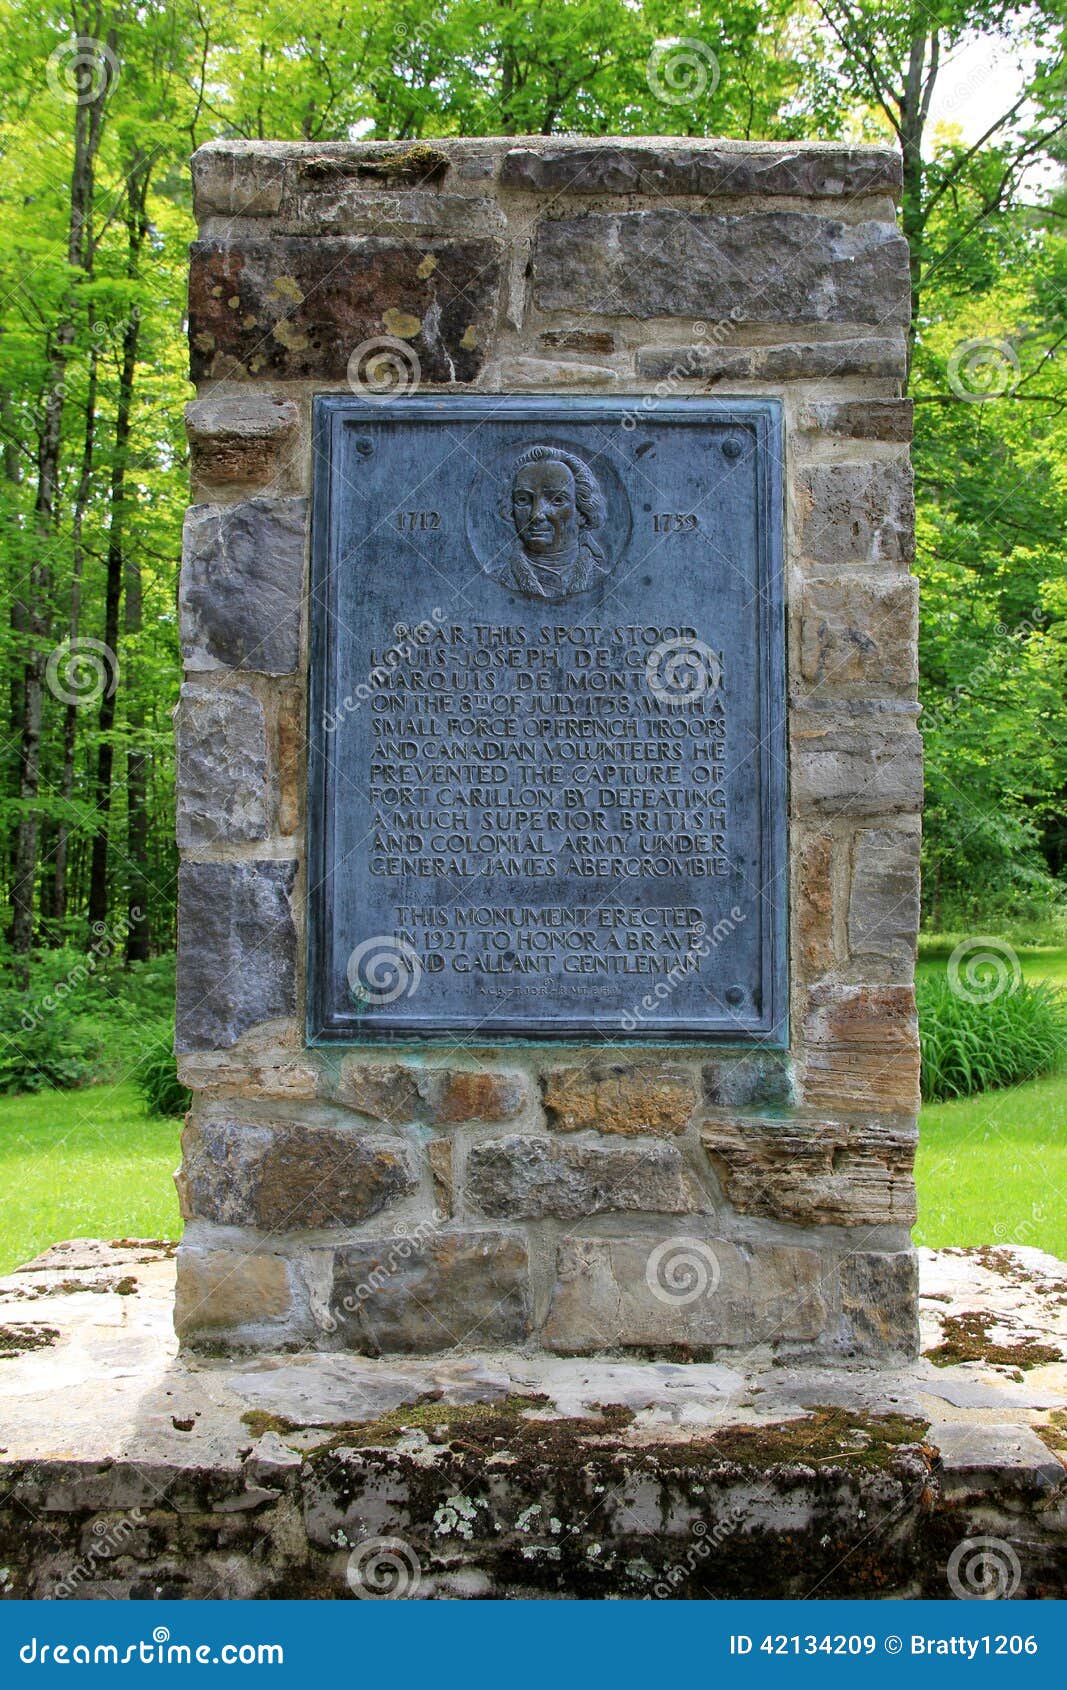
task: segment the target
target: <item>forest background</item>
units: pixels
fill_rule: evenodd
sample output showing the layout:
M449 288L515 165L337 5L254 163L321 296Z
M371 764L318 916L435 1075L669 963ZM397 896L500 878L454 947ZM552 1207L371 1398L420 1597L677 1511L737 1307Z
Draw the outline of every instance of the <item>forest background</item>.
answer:
M909 391L915 400L922 697L928 785L924 853L924 923L937 932L993 932L1063 943L1067 884L1067 311L1067 78L1062 5L1016 7L985 0L727 0L678 6L666 0L318 0L143 0L143 4L0 5L0 872L10 916L0 947L0 1089L38 1089L88 1078L94 1061L72 1032L76 1003L38 1016L33 1006L70 977L111 982L95 1009L157 1031L169 1014L175 934L174 760L171 715L181 679L175 609L182 513L187 500L185 286L192 217L188 155L212 136L326 141L357 137L408 141L448 134L678 134L756 139L877 140L900 148L904 167L902 225L911 245L914 320Z

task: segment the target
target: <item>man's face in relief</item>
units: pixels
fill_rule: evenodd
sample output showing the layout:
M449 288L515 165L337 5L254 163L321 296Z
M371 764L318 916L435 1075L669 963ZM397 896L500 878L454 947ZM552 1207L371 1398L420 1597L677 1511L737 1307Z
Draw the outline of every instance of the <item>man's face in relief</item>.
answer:
M528 556L541 558L572 552L577 548L579 536L579 517L576 504L574 477L566 465L549 460L532 463L521 468L516 474L512 491L512 517L520 541Z

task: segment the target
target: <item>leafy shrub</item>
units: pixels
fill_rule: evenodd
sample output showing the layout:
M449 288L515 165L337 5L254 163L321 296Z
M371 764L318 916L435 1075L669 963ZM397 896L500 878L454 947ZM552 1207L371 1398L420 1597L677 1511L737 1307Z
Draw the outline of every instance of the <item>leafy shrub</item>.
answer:
M147 1045L168 1051L173 1028L175 958L171 954L125 968L117 946L95 941L87 951L70 947L39 950L30 958L28 987L16 983L13 959L0 946L0 1092L65 1090L99 1081L117 1081L136 1074Z
M922 1060L922 1094L925 1101L938 1101L1020 1083L1054 1069L1067 1054L1067 995L1043 982L1032 984L1023 982L986 1002L973 1002L953 991L947 977L921 977L916 985Z
M0 988L0 1092L37 1092L54 1089L69 1090L91 1082L99 1049L94 1035L87 1036L84 1028L61 1002L47 1008L38 1004L23 991L7 986Z
M134 1079L150 1113L159 1116L179 1116L185 1113L191 1102L191 1092L178 1080L176 1059L173 1050L174 1027L171 1023L160 1035L138 1065Z

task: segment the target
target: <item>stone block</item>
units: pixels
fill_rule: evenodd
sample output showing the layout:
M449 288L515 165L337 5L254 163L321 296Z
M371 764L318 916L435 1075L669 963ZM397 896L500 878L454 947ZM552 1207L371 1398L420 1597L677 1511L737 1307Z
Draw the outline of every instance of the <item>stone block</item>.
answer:
M704 344L684 347L646 346L637 351L637 374L647 379L672 382L689 380L711 385L722 380L757 380L775 382L861 376L884 379L902 379L906 372L906 350L903 334L809 342L787 340L777 345L744 347Z
M281 696L275 718L277 781L277 831L282 837L296 832L301 822L306 784L304 714L303 697L294 692Z
M1006 1493L1043 1497L1062 1488L1065 1482L1064 1466L1029 1426L1004 1422L992 1424L972 1421L937 1421L929 1428L928 1443L938 1451L943 1494L958 1504L964 1498L981 1498L994 1508L1003 1507Z
M563 1353L585 1354L618 1348L706 1357L723 1348L767 1346L819 1338L829 1319L821 1278L826 1264L820 1252L781 1245L728 1242L698 1226L668 1236L569 1237L559 1245L556 1286L542 1340L547 1348Z
M802 430L838 437L868 440L881 440L905 444L911 441L913 430L913 402L909 399L867 399L817 402L802 407L798 425Z
M323 1084L315 1054L282 1045L237 1052L181 1052L178 1059L178 1073L182 1083L205 1097L240 1096L258 1100L311 1101L318 1097Z
M853 956L878 956L894 962L914 958L920 914L920 839L918 829L866 829L855 834L848 908L848 945Z
M523 1073L508 1071L441 1069L407 1066L395 1063L369 1062L364 1058L348 1056L343 1060L336 1094L339 1102L372 1118L396 1124L423 1120L440 1127L476 1122L509 1122L534 1106L537 1100L533 1083Z
M252 499L227 507L208 505L190 507L185 520L179 606L183 658L189 671L208 671L224 666L275 675L291 674L299 663L301 614L303 605L307 502L304 498Z
M370 1140L350 1129L289 1122L270 1124L229 1117L200 1119L191 1122L183 1136L183 1185L188 1204L187 1215L225 1225L253 1226L272 1233L296 1230L357 1225L414 1191L417 1182L404 1146Z
M412 355L407 382L471 382L480 371L493 326L500 271L501 244L495 240L277 237L270 241L250 239L194 243L191 256L189 322L192 380L201 381L212 377L267 376L292 380L345 380L353 353L369 341L400 340Z
M500 186L539 193L684 195L737 196L765 195L844 198L873 194L900 195L901 161L895 149L805 145L803 151L773 143L687 142L678 138L601 143L583 140L557 141L536 146L516 146L504 155L500 172Z
M676 1145L664 1144L642 1147L577 1144L534 1137L512 1136L473 1146L467 1158L465 1198L492 1219L540 1219L550 1216L567 1219L617 1211L646 1211L656 1213L685 1213L700 1205L687 1180L681 1155Z
M914 558L914 506L912 472L906 457L888 460L801 466L797 472L797 497L801 518L800 549L814 563L835 571L854 564L906 564Z
M418 1119L421 1111L417 1071L395 1063L377 1063L346 1055L343 1061L337 1091L338 1100L350 1108L373 1119L392 1124L404 1124Z
M419 1074L419 1090L429 1119L440 1126L475 1121L501 1122L513 1120L534 1102L533 1087L523 1074L491 1071L471 1072L460 1070L426 1070Z
M872 718L869 726L833 725L825 719L794 719L791 724L791 776L793 807L796 814L828 817L872 817L919 812L923 801L922 739L911 723L895 725L889 718Z
M213 688L188 682L182 687L176 717L177 747L176 782L176 831L179 848L260 840L270 834L272 805L263 707L257 696L245 687Z
M848 1353L879 1360L895 1357L909 1360L917 1356L919 1347L918 1306L918 1261L915 1251L910 1249L893 1252L855 1251L843 1257L841 1263L841 1303L846 1332L845 1348Z
M840 986L823 985L811 989L802 1022L801 1035L805 1063L803 1083L804 1101L815 1110L891 1112L906 1116L916 1114L919 1106L919 1050L913 991L911 987L870 985Z
M492 200L478 196L407 187L394 192L369 187L362 183L322 183L292 192L274 226L279 235L426 237L435 235L480 236L502 234L507 226L502 212Z
M806 974L817 976L827 973L835 962L834 923L835 893L835 842L831 833L822 832L806 835L798 828L793 832L792 853L792 880L796 950Z
M714 1107L737 1108L768 1108L789 1107L795 1100L792 1070L788 1056L773 1052L757 1052L744 1056L724 1056L705 1061L701 1069L704 1099Z
M288 1263L281 1257L273 1254L210 1248L184 1243L179 1250L174 1328L183 1339L283 1323L292 1311L293 1304Z
M616 337L613 332L605 330L566 329L545 331L539 335L540 345L547 350L559 351L564 350L600 355L613 353L616 349Z
M191 161L195 212L199 220L212 212L247 217L270 217L280 210L285 175L285 151L281 146L248 141L227 139L209 142L197 149Z
M918 581L909 575L886 579L847 574L806 584L800 599L800 665L802 680L824 698L861 690L878 697L900 696L914 698L918 683Z
M275 149L285 157L288 182L296 193L311 188L334 187L350 183L376 184L408 192L441 185L472 143L460 140L447 143L448 150L438 145L421 142L327 142L312 147L291 143L274 143Z
M588 1065L553 1069L544 1076L544 1102L551 1126L566 1133L588 1129L625 1135L670 1136L684 1132L700 1100L695 1077L687 1071L666 1065L638 1065L597 1061Z
M183 862L179 872L179 952L177 998L177 1050L223 1049L235 1044L244 1032L260 1023L295 1014L296 938L290 899L298 868L294 861L257 861L236 863Z
M539 308L644 318L679 317L777 323L906 323L909 312L908 244L893 224L881 222L845 224L826 217L777 212L716 216L669 209L612 213L595 212L541 221L535 237L532 274L534 298Z
M427 1147L427 1154L430 1166L433 1188L435 1209L438 1215L448 1218L454 1213L454 1184L453 1144L450 1139L432 1140Z
M855 1125L829 1120L757 1120L747 1117L710 1120L701 1130L701 1140L726 1200L739 1213L803 1225L913 1225L916 1217L915 1189L912 1174L916 1135L914 1129L894 1123Z
M190 445L193 482L207 485L264 485L283 477L298 435L299 411L295 403L252 391L235 398L204 398L187 405L185 413L186 429Z
M530 1298L526 1246L517 1234L488 1231L457 1234L436 1233L428 1239L401 1238L348 1246L333 1253L329 1310L335 1346L365 1354L482 1350L523 1343L530 1330Z
M490 373L504 390L525 389L549 389L572 387L602 388L618 382L618 372L611 367L575 361L532 357L514 357L501 360Z

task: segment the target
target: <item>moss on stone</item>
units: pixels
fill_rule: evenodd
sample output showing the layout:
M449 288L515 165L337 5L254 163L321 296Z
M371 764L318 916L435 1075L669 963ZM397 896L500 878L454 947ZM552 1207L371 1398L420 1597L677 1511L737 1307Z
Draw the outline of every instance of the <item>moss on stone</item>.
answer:
M1067 1410L1056 1410L1051 1413L1048 1420L1036 1428L1042 1440L1049 1449L1060 1455L1067 1454Z
M997 1324L997 1316L985 1311L965 1311L958 1315L947 1315L942 1318L942 1342L923 1353L936 1366L945 1367L961 1363L978 1361L1026 1370L1048 1362L1063 1360L1061 1349L1026 1337L1010 1343L995 1342L990 1336L990 1328Z
M439 181L448 170L450 161L446 153L425 143L417 143L407 149L389 153L379 158L360 158L355 171L358 176L375 178L386 182L412 185ZM351 169L345 160L338 161L334 156L327 155L322 158L308 160L304 165L304 174L311 178L336 175L339 167Z
M0 1325L0 1358L14 1357L27 1352L50 1347L58 1341L60 1334L55 1328L44 1326Z

